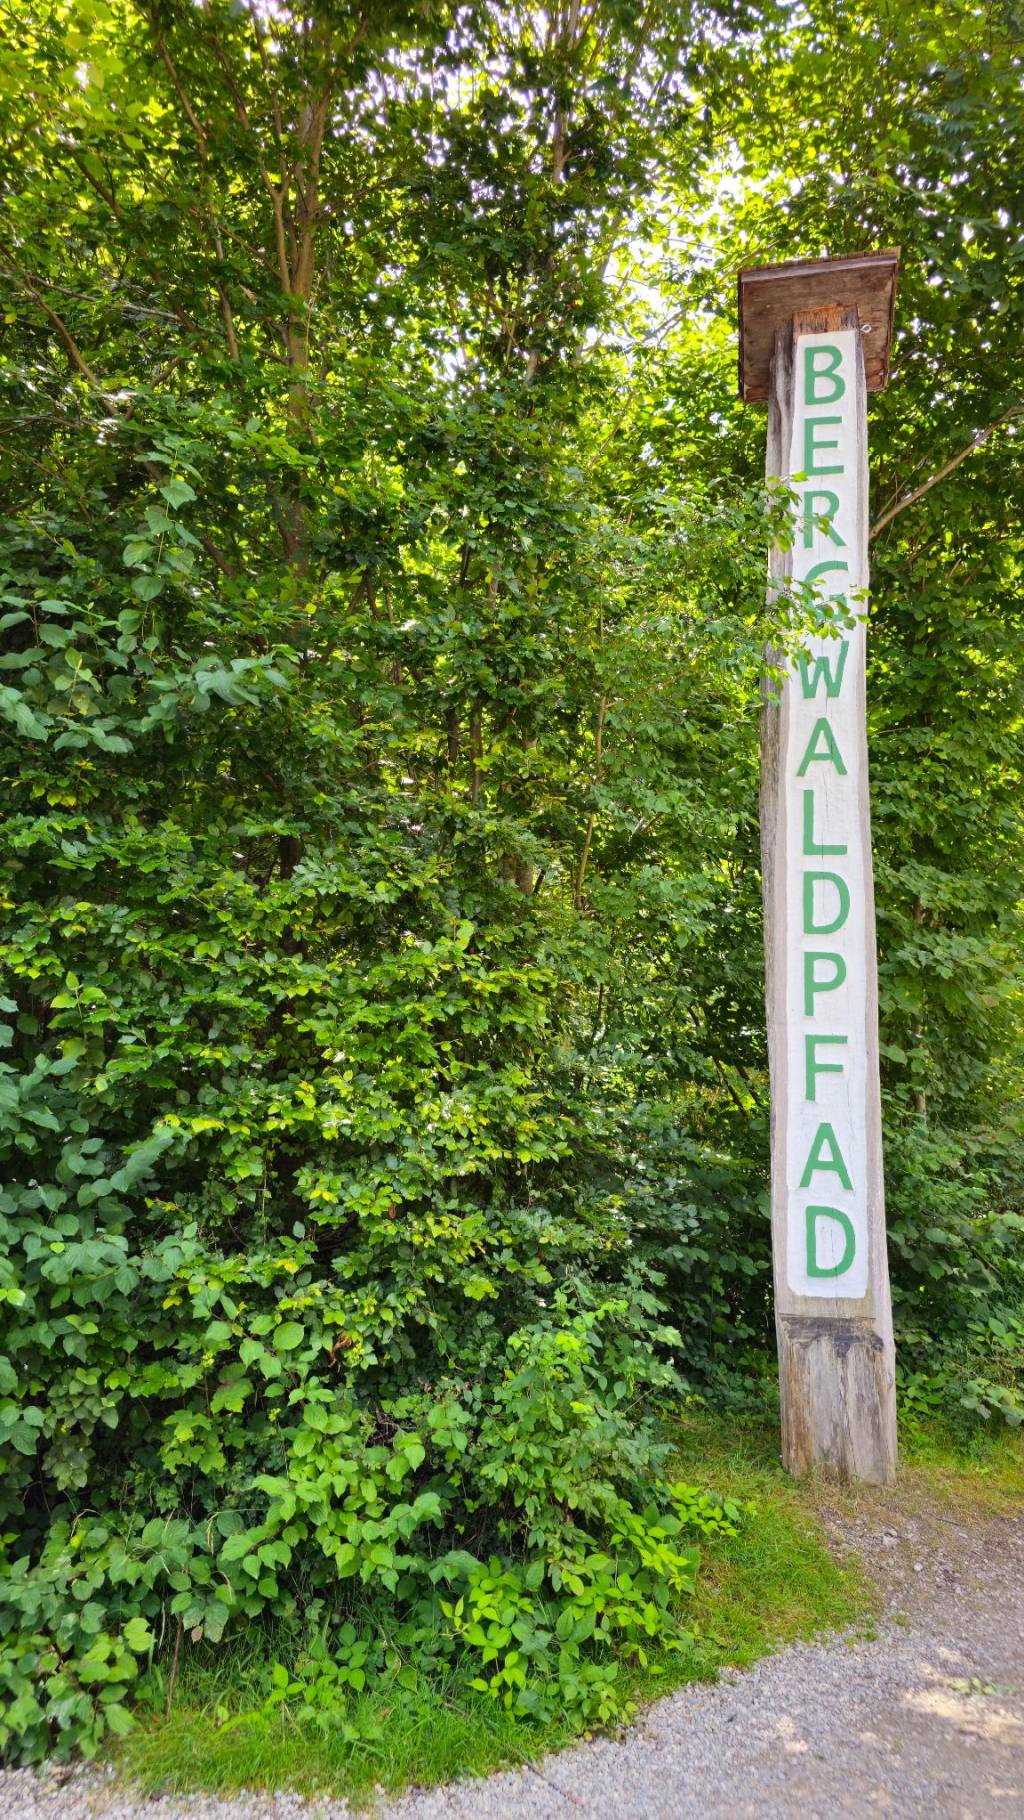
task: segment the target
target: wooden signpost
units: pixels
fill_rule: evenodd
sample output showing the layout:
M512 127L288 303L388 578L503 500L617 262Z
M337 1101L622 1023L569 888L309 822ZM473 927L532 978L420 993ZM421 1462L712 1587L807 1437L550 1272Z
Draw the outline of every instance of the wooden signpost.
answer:
M767 685L763 717L761 822L772 1125L771 1145L773 1256L784 1465L795 1474L822 1463L846 1478L885 1483L896 1471L896 1441L893 1334L886 1248L878 1056L877 979L865 712L868 498L866 393L886 383L898 254L888 253L750 269L740 275L740 388L742 398L769 402L767 473L788 483L797 500L791 547L770 554L770 586L776 595L792 582L805 583L823 597L843 597L852 621L823 636L805 636L799 653L783 662L784 681Z

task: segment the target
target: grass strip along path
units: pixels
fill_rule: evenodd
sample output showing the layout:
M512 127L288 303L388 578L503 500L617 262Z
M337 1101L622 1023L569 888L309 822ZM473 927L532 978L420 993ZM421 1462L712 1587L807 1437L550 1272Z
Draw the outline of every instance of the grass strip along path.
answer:
M908 1601L893 1584L894 1568L902 1566L912 1596L930 1582L924 1565L938 1553L955 1576L959 1545L967 1576L999 1548L990 1526L1014 1521L1024 1509L1024 1450L1018 1437L982 1435L968 1449L920 1432L906 1441L899 1484L891 1490L837 1488L824 1480L795 1483L779 1469L774 1429L693 1415L680 1423L677 1468L681 1476L753 1505L737 1536L704 1541L697 1591L687 1609L693 1644L687 1651L629 1671L638 1708L687 1683L729 1680L775 1652L827 1633L842 1632L848 1646L872 1645L885 1612ZM160 1710L161 1687L153 1690L153 1709L110 1762L115 1774L146 1797L200 1790L229 1797L243 1790L279 1790L365 1802L378 1792L399 1793L531 1763L572 1743L569 1727L529 1725L459 1682L393 1684L384 1692L353 1699L342 1717L300 1718L287 1700L275 1705L271 1640L256 1628L211 1666L197 1656L181 1676L169 1714ZM0 1814L7 1818L7 1798L44 1800L40 1787L17 1778L0 1784ZM70 1786L64 1785L60 1806L35 1808L40 1817L69 1813ZM670 1703L641 1718L641 1729L672 1708ZM921 1549L923 1581L914 1573L914 1547ZM543 1769L558 1776L559 1756Z

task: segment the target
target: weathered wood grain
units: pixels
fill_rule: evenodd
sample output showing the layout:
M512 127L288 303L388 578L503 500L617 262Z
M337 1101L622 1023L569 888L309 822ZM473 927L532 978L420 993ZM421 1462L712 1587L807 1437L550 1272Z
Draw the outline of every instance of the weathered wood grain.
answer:
M792 685L765 682L762 713L761 825L771 1108L773 1258L784 1464L794 1474L822 1464L844 1478L886 1483L896 1467L894 1352L886 1244L878 1060L877 977L866 740L864 641L859 641L856 667L846 680L856 693L857 751L846 753L857 788L855 839L859 841L864 900L862 967L866 984L866 1012L862 1039L867 1066L863 1110L867 1183L868 1274L865 1294L853 1299L822 1292L807 1296L792 1289L787 1264L792 1197L787 1179L786 1131L790 1095L805 1089L791 1078L787 1034L796 983L787 979L787 844L797 837L787 823L785 770ZM856 438L857 508L850 571L867 582L867 406L859 321L856 308L834 306L797 314L776 342L769 405L767 474L788 480L795 401L795 353L800 334L856 330ZM792 552L774 549L770 557L769 590L777 592L791 577Z
M763 402L769 399L769 380L777 333L784 332L794 313L827 307L839 293L847 307L856 309L863 341L866 386L869 393L882 389L888 380L899 252L898 248L837 259L791 262L744 269L738 279L739 335L739 396L746 402Z

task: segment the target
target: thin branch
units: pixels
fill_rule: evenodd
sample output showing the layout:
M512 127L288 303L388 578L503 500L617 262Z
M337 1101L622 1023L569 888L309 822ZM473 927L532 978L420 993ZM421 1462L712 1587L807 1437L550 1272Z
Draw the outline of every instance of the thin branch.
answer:
M149 382L150 387L155 387L163 383L187 357L186 351L180 351L172 356L152 377ZM133 418L140 395L138 392L133 399L126 406L122 415L123 422Z
M735 1105L744 1117L749 1120L751 1116L749 1108L745 1105L728 1077L724 1066L718 1058L712 1055L710 1058L722 1082Z
M123 220L123 212L117 202L113 192L90 171L83 156L73 147L68 147L71 157L83 176L96 193L101 198L118 220Z
M470 803L474 806L478 805L481 791L482 773L482 720L480 701L475 701L470 711L469 728L470 764L468 794Z
M76 368L101 397L109 401L111 396L82 354L71 332L63 321L41 296L36 287L20 267L15 266L14 271L64 340ZM212 539L199 532L199 543L227 578L233 576L233 570ZM144 462L143 466L157 484L164 477L155 464ZM175 367L183 356L179 355L174 357L164 376ZM129 406L122 418L130 416L133 407ZM9 276L13 275L9 267L0 267Z
M285 162L283 120L278 92L273 81L269 60L267 55L264 31L257 12L251 0L247 9L251 19L263 73L270 96L274 139L279 153L282 183L284 180Z
M259 161L261 172L271 201L274 225L275 244L278 266L278 273L282 291L287 296L291 290L291 274L286 240L284 215L285 201L284 189L275 186L270 179L265 166Z
M73 335L61 317L49 306L27 274L15 263L13 269L5 266L0 268L8 277L17 276L35 302L56 330L64 342L75 368L98 392L104 391L100 381L82 353Z
M573 897L574 908L577 912L582 909L584 888L596 819L596 810L591 810L588 816ZM603 740L608 701L607 691L601 693L598 709L595 738L595 786L599 788L603 779Z
M181 1649L184 1628L183 1619L179 1617L177 1623L172 1661L169 1675L165 1711L165 1719L170 1717L175 1691L178 1674Z
M124 297L118 286L118 281L111 276L107 288L112 290L119 310L125 313L161 322L183 321L180 312L177 316L170 310L162 310L132 302ZM33 284L44 287L47 291L59 294L87 307L95 305L95 298L68 285L62 285L51 278L36 274L32 278Z
M900 513L918 501L952 472L968 457L982 447L999 427L1024 411L1024 402L1012 405L990 424L975 434L969 443L917 487L884 511L871 528L869 535L872 540Z
M166 68L184 113L195 136L202 159L206 161L208 154L206 134L192 107L161 33L156 29L154 23L154 37L158 53Z
M251 139L259 173L272 205L278 270L282 289L287 295L292 289L291 274L285 234L285 214L287 195L283 159L281 183L275 186L263 156L244 100L218 38L215 32L207 41L224 75L234 106L237 119Z
M234 579L235 572L215 543L204 532L200 531L196 533L203 549L227 579Z
M227 341L229 356L234 362L241 357L234 324L234 316L227 290L223 283L218 281L217 289L220 300Z

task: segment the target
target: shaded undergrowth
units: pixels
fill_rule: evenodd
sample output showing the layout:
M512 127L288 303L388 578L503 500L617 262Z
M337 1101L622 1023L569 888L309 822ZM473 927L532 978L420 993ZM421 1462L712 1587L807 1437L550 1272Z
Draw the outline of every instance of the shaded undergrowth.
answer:
M343 1714L301 1717L274 1687L274 1660L286 1659L287 1638L256 1629L206 1659L198 1652L183 1671L168 1716L166 1674L154 1675L145 1692L151 1711L119 1752L120 1768L146 1791L197 1788L228 1792L246 1787L287 1787L366 1799L376 1786L391 1791L484 1773L538 1757L581 1734L569 1721L538 1724L513 1714L454 1674L431 1679L407 1672L349 1699ZM753 1505L737 1534L703 1540L696 1591L686 1603L687 1649L624 1666L630 1695L639 1705L689 1681L712 1680L723 1665L746 1667L771 1650L823 1631L867 1624L875 1610L875 1595L859 1563L837 1561L829 1551L809 1493L782 1474L769 1427L743 1427L704 1415L679 1422L676 1467L688 1480Z

